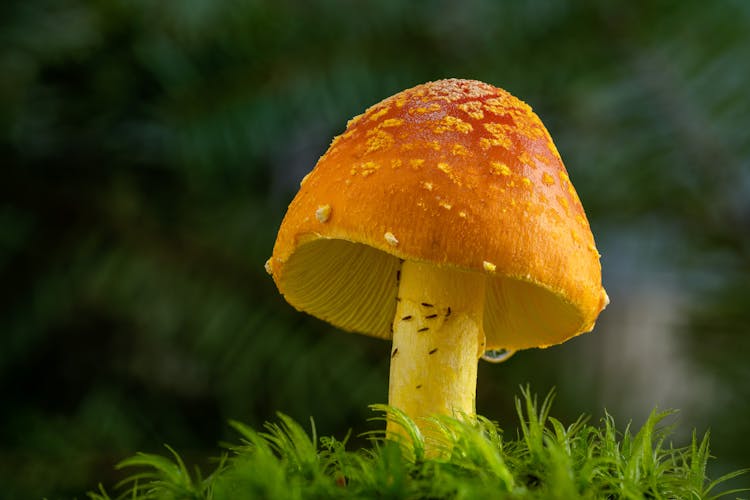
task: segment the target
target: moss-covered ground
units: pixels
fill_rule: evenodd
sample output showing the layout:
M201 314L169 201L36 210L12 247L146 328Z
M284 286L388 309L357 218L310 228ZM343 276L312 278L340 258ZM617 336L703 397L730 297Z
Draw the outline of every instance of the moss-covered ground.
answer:
M416 425L403 414L383 405L372 406L384 419L393 419L405 428L408 438L400 442L385 440L383 434L372 434L370 448L347 450L347 438L317 437L313 421L309 430L281 413L276 423L267 423L261 432L237 422L231 423L241 437L240 445L229 445L208 476L185 465L178 452L168 447L169 455L139 454L118 465L130 475L112 493L101 488L88 494L91 499L226 499L249 498L277 499L394 498L599 499L689 499L735 498L742 491L728 489L733 478L748 471L737 471L711 481L705 473L710 456L708 435L699 438L694 432L690 444L676 447L671 441L672 427L666 424L673 412L653 412L637 432L628 425L620 431L609 414L594 426L584 416L567 425L550 416L552 394L541 402L525 388L516 402L520 430L512 436L505 433L497 424L481 416L473 419L436 418L442 434L439 445L442 453L425 453L425 443Z

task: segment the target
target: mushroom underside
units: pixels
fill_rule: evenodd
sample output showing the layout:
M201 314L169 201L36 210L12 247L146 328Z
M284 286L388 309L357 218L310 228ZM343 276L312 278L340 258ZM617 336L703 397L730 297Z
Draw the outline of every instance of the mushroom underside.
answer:
M345 330L358 332L385 339L392 338L392 323L396 309L401 259L368 245L339 239L318 238L300 244L284 265L278 284L287 301L295 307ZM506 349L513 350L554 345L582 332L584 322L577 308L557 294L541 286L518 279L499 275L487 276L483 326L487 342L486 349Z

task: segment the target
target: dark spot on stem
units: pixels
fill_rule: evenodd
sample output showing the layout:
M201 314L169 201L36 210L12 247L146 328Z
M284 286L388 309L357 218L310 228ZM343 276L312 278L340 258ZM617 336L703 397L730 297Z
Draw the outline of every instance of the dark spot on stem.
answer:
M421 305L425 307L434 307L433 304L425 303L427 302L422 302Z
M392 353L391 356L391 358L395 357L398 352L398 348L395 348Z
M400 282L400 278L401 272L400 270L397 270L396 275L396 280L398 284Z
M445 317L447 318L448 317L451 315L451 308L450 305L447 309Z
M425 316L425 319L432 319L437 317L439 315L435 314L433 314Z
M431 355L438 351L438 348L434 348L427 353L430 355Z
M420 389L422 386L422 384L418 384L416 387L416 389Z
M417 330L418 333L424 332L429 330L429 327L422 327Z
M407 315L403 317L402 316L402 321L408 321L412 319L412 315Z

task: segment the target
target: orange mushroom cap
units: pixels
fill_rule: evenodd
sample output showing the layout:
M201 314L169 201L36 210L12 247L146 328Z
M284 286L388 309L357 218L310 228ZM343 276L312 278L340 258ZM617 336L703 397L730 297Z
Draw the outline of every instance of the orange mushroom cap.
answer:
M599 256L584 210L548 131L528 105L503 90L479 81L452 79L423 84L389 97L352 119L304 180L282 223L267 267L280 291L291 305L344 329L389 339L396 305L397 277L401 260L412 260L487 275L483 325L488 349L518 349L550 346L592 329L597 316L609 301L602 286Z

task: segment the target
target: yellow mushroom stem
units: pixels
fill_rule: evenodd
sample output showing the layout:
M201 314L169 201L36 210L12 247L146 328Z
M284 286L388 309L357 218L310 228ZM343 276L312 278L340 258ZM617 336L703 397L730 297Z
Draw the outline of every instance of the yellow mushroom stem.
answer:
M405 261L401 267L397 309L393 324L393 343L391 354L389 393L389 405L400 409L416 422L425 438L429 454L436 430L423 418L436 415L473 415L475 411L477 364L486 342L482 326L486 277L480 273L470 273L423 263ZM389 422L386 434L392 438L404 433L398 425Z

